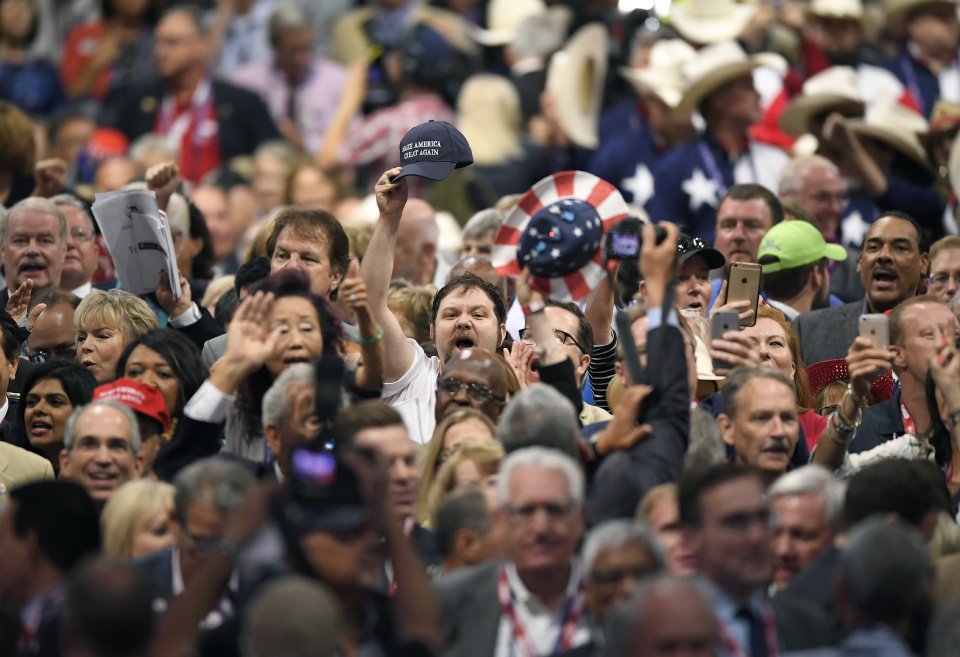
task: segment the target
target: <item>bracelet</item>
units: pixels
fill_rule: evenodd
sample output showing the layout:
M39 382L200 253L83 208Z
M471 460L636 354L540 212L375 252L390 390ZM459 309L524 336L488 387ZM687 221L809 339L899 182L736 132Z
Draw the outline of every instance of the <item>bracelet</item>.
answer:
M837 433L842 434L849 434L858 427L862 418L862 413L858 414L857 421L855 422L849 420L843 416L841 410L839 409L831 414L831 424ZM837 441L837 444L842 444L841 442Z
M373 337L369 338L365 338L358 334L358 335L354 340L357 344L364 345L372 345L380 342L384 335L384 331L382 326L378 326L377 332Z
M960 408L958 408L949 413L945 422L948 429L953 430L960 422Z

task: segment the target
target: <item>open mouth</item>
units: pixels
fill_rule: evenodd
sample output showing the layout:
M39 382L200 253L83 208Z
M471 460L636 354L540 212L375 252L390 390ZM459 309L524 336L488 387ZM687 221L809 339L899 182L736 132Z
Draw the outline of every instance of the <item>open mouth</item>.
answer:
M115 473L105 472L95 472L91 473L88 473L88 479L92 482L93 486L99 488L110 487L114 485L117 479L117 475Z
M285 366L300 363L305 363L310 361L306 356L291 356L286 358L281 361Z
M688 304L687 304L686 308L695 310L699 311L702 310L703 306L701 302L699 301L695 301Z
M899 279L898 274L892 270L877 270L873 272L872 280L882 286L888 286L896 283Z
M472 339L463 337L465 338L459 338L454 341L454 346L458 349L463 350L470 349L475 347L475 343Z
M43 435L50 432L53 429L52 424L42 420L36 420L31 423L30 428L30 433L34 436Z
M41 264L35 263L30 263L22 265L19 269L19 272L24 275L34 275L42 272L45 270L45 266Z
M81 365L87 369L91 369L97 366L97 365L98 364L93 361L88 359L85 359L81 361Z

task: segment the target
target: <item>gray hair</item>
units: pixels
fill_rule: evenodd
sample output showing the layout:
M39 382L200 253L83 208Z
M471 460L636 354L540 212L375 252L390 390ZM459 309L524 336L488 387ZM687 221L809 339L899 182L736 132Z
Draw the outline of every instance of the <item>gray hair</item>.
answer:
M297 384L313 385L315 373L313 365L306 363L298 363L289 367L280 374L264 395L262 401L262 423L264 427L270 424L278 426L284 423L289 416L291 411L289 401L288 391L291 386Z
M317 580L300 575L287 575L268 583L246 609L242 634L242 653L244 657L332 657L337 651L337 637L341 616L340 606L336 597L329 588Z
M577 462L569 456L557 450L536 446L520 449L508 455L501 465L497 482L497 498L502 505L508 505L510 501L510 483L514 471L523 467L562 472L567 479L570 498L578 508L583 504L585 483L583 473Z
M188 505L207 495L210 501L218 510L227 515L231 514L241 506L249 489L255 485L256 480L245 467L238 462L219 457L211 457L196 461L179 472L173 482L175 487L174 506L176 515L179 519L184 520Z
M641 628L650 599L655 595L664 595L685 594L691 596L695 604L699 604L703 613L703 618L708 630L712 630L714 616L711 596L699 579L675 575L665 572L640 582L628 601L614 608L608 618L604 635L604 646L600 657L619 657L625 654L633 654L630 649ZM706 632L711 638L715 636L715 631ZM707 654L715 654L713 645Z
M155 153L161 156L161 159L167 161L176 161L179 157L179 147L166 137L152 133L148 133L136 139L130 147L129 152L129 159L139 166L144 169L143 163L151 153Z
M564 44L566 37L567 22L568 14L562 11L552 10L529 17L520 22L516 29L515 35L509 46L517 57L533 57L545 59L560 49Z
M778 478L768 491L768 500L772 500L781 497L800 495L820 495L824 501L826 520L833 528L839 528L842 518L843 505L846 486L829 469L817 464L809 464L789 472Z
M66 245L68 230L66 218L58 206L50 199L39 197L28 197L18 202L4 212L0 214L0 244L7 244L10 219L15 212L23 210L29 210L53 216L58 220L60 228L59 234L61 242Z
M505 216L500 211L495 208L489 208L481 210L470 217L463 227L461 236L463 240L470 239L478 239L490 233L496 233L502 224Z
M305 7L301 5L288 3L277 6L271 14L268 23L268 35L271 45L276 48L280 32L309 29L314 28L314 21Z
M571 402L552 386L537 382L514 396L504 409L497 427L497 437L507 453L530 446L541 446L555 449L575 458L579 456L578 445L580 434L579 422L574 408Z
M436 512L433 521L433 527L439 552L445 558L449 557L454 547L457 533L464 528L485 536L492 526L492 518L483 493L476 488L469 488L463 491L454 493L442 502Z
M744 366L738 366L727 376L722 389L722 394L724 413L731 418L736 417L738 398L741 389L753 379L770 379L784 384L791 390L796 403L795 383L787 374L777 369L765 366L750 367Z
M581 553L581 558L585 580L589 579L592 574L597 559L602 551L609 549L617 549L633 542L641 542L653 558L656 571L663 571L667 564L665 552L656 537L644 522L631 519L616 519L603 522L590 530L585 539Z
M690 412L690 424L688 446L684 459L684 470L693 470L707 467L727 461L726 448L719 425L711 414L700 408L693 408Z
M133 453L138 454L141 446L141 436L137 419L133 409L119 402L109 399L99 399L84 405L76 407L67 420L64 433L64 450L69 453L74 447L77 436L75 434L75 425L80 416L88 411L101 407L111 408L119 412L127 421L130 428L130 440Z
M852 529L842 553L840 571L845 580L850 603L865 620L889 624L895 623L909 616L916 609L933 575L933 564L926 546L916 530L902 521L889 521L880 517L870 517Z
M788 162L781 171L778 187L778 194L782 197L795 196L803 191L805 178L812 169L823 168L837 171L836 165L828 159L820 155L813 154L795 157Z

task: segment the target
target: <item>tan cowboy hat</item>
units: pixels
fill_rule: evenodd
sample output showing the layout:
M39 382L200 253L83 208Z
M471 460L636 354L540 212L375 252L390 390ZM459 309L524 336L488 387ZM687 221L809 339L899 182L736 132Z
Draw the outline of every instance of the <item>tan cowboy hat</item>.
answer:
M751 3L742 3L731 0L687 0L686 2L672 4L669 14L669 20L684 39L696 44L709 44L734 39L740 35L745 27L757 11L758 5Z
M651 47L649 65L644 69L628 67L620 69L621 74L634 86L641 95L649 93L657 97L669 107L675 108L680 101L683 93L683 81L682 66L696 56L696 50L682 39L664 39L657 42Z
M910 158L927 169L931 166L921 140L926 134L929 128L926 119L917 112L898 103L872 105L868 110L864 119L854 119L849 122L849 126L856 134L878 140Z
M812 0L806 10L807 15L813 17L831 19L841 19L862 20L864 13L863 6L861 0Z
M919 8L930 5L946 5L957 6L956 0L887 0L885 6L886 24L891 27L901 31L905 28L905 23L909 14Z
M809 132L810 121L815 117L830 111L838 111L847 116L863 116L865 104L858 90L856 72L852 67L834 66L812 76L804 83L801 95L793 99L781 117L779 124L782 130L790 135L799 136Z
M960 139L955 139L950 152L949 163L949 178L951 189L954 195L960 198Z
M557 120L572 141L580 147L595 149L599 143L598 122L608 63L608 32L600 23L591 23L578 30L568 41L564 48L553 55L547 74L546 89L552 93Z
M757 68L767 66L784 75L787 68L786 61L778 55L771 53L759 53L755 55L748 55L736 41L730 40L707 46L698 51L695 57L682 66L686 86L683 96L676 109L677 113L681 115L690 114L696 110L704 98L725 85Z
M491 46L501 46L511 43L515 37L520 24L527 18L545 13L547 9L544 0L490 0L487 9L487 29L478 29L473 32L473 38L482 45Z
M709 348L705 341L699 336L695 336L695 355L698 381L723 382L725 378L714 373L713 368L712 359L710 355Z

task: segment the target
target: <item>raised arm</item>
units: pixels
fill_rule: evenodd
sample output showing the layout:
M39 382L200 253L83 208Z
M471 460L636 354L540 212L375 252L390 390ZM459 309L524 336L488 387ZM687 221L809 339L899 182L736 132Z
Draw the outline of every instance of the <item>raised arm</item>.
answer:
M383 346L385 358L383 365L383 381L388 382L398 381L412 365L415 353L414 348L407 340L396 318L387 306L387 293L393 269L398 227L408 193L406 180L402 179L396 183L390 182L390 177L399 173L398 167L384 173L375 185L376 197L380 215L363 259L360 272L367 289L367 300L374 319L383 328Z

